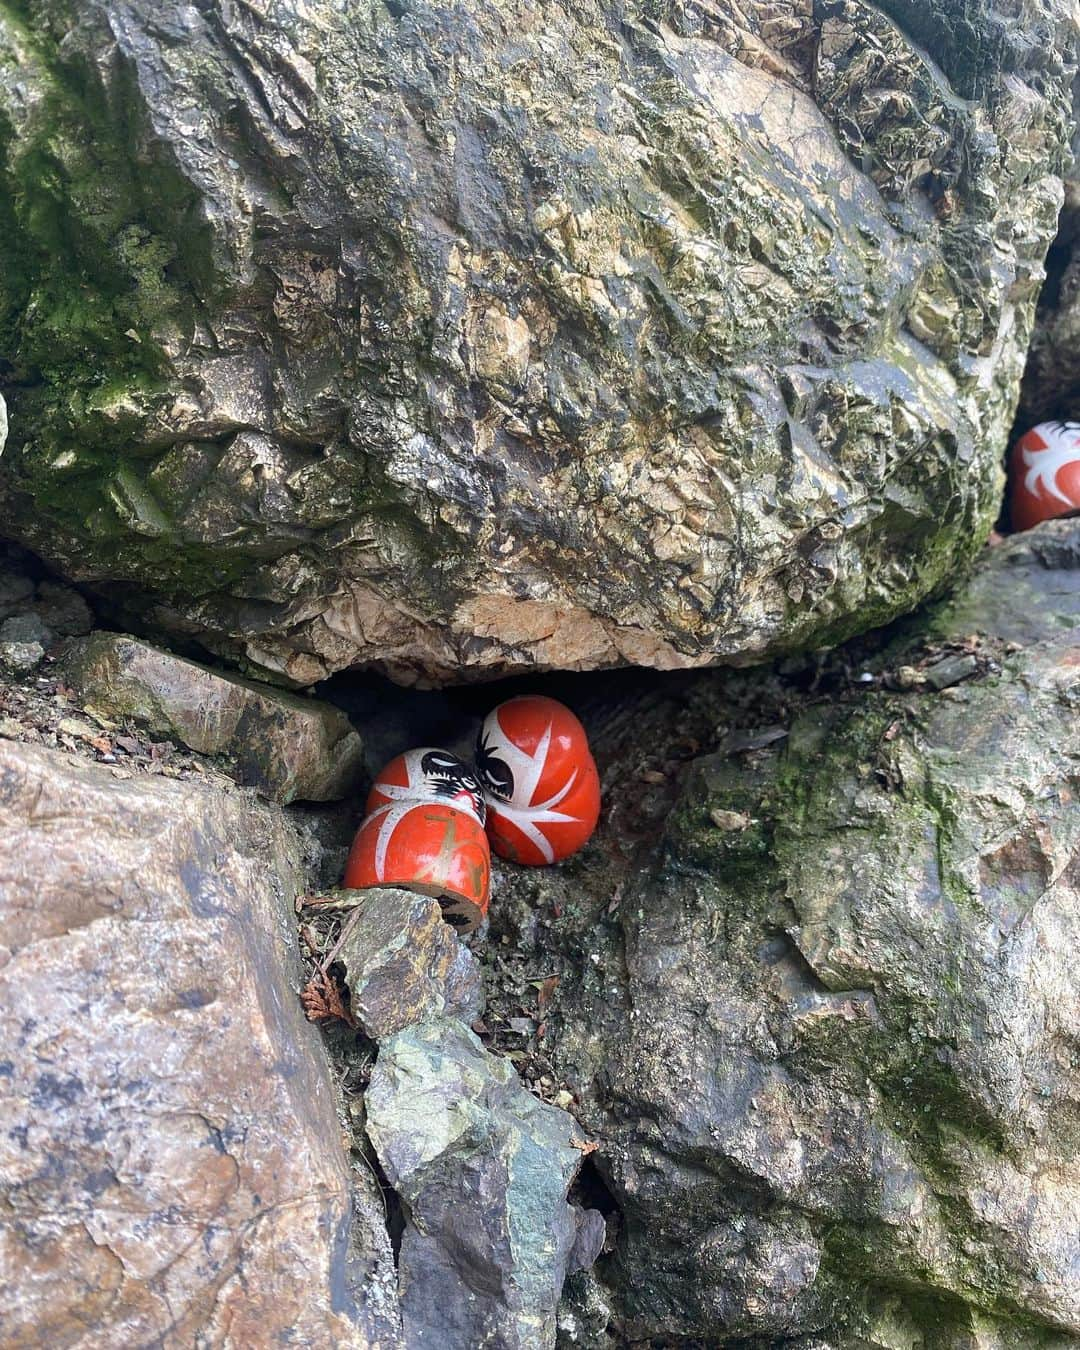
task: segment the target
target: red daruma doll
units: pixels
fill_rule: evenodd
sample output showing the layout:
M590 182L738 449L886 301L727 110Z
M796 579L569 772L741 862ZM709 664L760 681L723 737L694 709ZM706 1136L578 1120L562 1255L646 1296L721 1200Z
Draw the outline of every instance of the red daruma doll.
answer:
M596 827L600 808L599 778L581 722L563 704L543 696L525 695L503 702L486 717L477 740L476 765L487 803L487 827L492 846L499 855L514 862L536 866L555 863L573 854L587 842Z
M1080 422L1045 422L1029 430L1014 446L1010 470L1010 519L1015 530L1026 530L1042 522L1080 509Z
M394 885L438 898L447 921L464 933L476 928L488 911L490 879L490 851L484 825L485 806L478 781L470 769L448 751L417 748L395 758L378 775L367 802L367 814L354 839L346 865L344 885L352 890Z

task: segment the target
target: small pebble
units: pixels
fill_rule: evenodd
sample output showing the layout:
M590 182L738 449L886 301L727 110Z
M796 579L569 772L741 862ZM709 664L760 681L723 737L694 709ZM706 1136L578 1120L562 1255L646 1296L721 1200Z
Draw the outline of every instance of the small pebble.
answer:
M895 673L896 683L901 690L911 690L921 687L925 682L925 677L923 673L911 665L905 665L898 668Z
M719 809L710 810L710 818L713 824L723 831L744 831L751 825L751 819L746 813Z
M978 661L974 655L967 654L948 657L936 663L925 672L926 683L933 689L938 691L948 688L969 678L978 671Z

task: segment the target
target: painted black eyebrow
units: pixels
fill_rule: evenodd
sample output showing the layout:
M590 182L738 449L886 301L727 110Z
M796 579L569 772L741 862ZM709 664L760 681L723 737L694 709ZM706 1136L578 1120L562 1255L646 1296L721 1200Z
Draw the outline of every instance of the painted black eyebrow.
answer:
M475 778L466 763L459 758L446 751L431 751L422 756L420 768L426 773L434 773L458 777L467 782Z

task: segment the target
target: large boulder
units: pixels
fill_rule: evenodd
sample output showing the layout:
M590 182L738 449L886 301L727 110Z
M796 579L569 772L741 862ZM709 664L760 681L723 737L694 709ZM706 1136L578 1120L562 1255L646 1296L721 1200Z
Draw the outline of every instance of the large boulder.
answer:
M713 5L523 5L511 0L274 0L258 5L147 0L32 0L0 10L0 365L12 426L0 473L5 528L142 622L175 629L304 684L354 664L378 664L402 679L479 676L526 668L710 664L832 641L910 608L967 560L995 514L1000 460L1062 191L1075 32L1067 0L980 1Z
M989 551L967 590L852 667L838 656L833 687L825 670L739 676L635 712L630 742L671 743L699 698L704 721L787 714L782 730L723 732L721 749L691 762L651 864L619 862L630 809L624 801L572 877L505 876L495 922L515 926L523 968L557 973L537 1051L577 1100L576 1112L601 1147L594 1158L619 1217L617 1250L571 1290L564 1319L568 1344L613 1347L627 1342L755 1346L1028 1350L1080 1346L1080 1163L1077 1151L1080 1013L1074 958L1080 935L1080 522L1058 522ZM954 678L938 693L926 675L951 662ZM617 725L598 725L601 760ZM489 1023L505 1004L490 990Z
M222 1346L329 1345L375 1350L400 1344L395 1275L380 1195L367 1173L353 1175L319 1036L301 1013L292 901L302 884L299 843L281 813L244 795L117 771L37 748L0 741L0 1175L0 1268L2 1341L6 1347Z

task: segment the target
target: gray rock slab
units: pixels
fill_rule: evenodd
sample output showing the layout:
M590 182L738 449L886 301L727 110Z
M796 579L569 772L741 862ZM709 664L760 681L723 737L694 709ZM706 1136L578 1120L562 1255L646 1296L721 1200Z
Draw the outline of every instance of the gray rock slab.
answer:
M342 712L331 705L216 671L129 636L97 632L71 643L63 659L63 674L83 700L111 717L132 717L159 735L168 736L199 753L221 756L239 781L280 802L333 800L344 796L356 786L363 771L363 741Z
M369 1134L388 1179L402 1199L407 1220L398 1257L406 1343L417 1350L469 1350L485 1344L505 1350L546 1350L554 1344L556 1307L578 1233L576 1213L565 1197L583 1156L571 1143L580 1133L573 1117L527 1092L509 1061L489 1054L462 1023L441 1020L411 1027L382 1042L366 1098Z
M358 911L349 915L349 934L339 953L351 998L350 1009L368 1035L379 1041L413 1024L437 1018L456 1018L469 1024L483 1013L484 999L480 970L472 954L444 920L437 900L394 887L350 893L358 900Z

